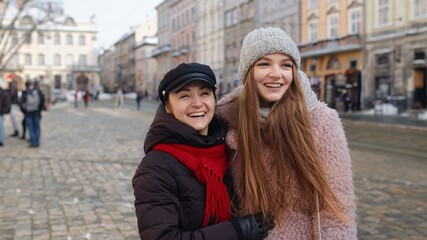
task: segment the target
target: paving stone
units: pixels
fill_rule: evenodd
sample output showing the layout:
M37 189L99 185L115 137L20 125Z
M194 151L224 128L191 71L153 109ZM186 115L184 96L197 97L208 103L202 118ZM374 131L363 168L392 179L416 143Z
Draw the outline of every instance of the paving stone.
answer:
M144 139L157 104L151 106L152 111L142 112L130 108L114 109L111 101L99 101L91 103L88 109L76 109L68 102L54 106L43 113L41 147L37 149L27 148L28 143L16 138L6 137L6 145L1 149L0 174L0 239L10 240L34 239L38 240L69 239L78 240L95 239L128 240L139 239L133 203L134 199L131 181L134 173L143 155L143 147ZM344 125L350 143L358 214L358 237L362 240L403 239L424 240L427 235L427 163L427 139L424 134L402 130L374 128L359 125L354 126L347 120ZM408 154L389 153L369 148L360 147L360 142L386 150L391 148L415 151L420 156L425 152L424 158ZM5 118L5 131L10 132L12 128L9 118Z

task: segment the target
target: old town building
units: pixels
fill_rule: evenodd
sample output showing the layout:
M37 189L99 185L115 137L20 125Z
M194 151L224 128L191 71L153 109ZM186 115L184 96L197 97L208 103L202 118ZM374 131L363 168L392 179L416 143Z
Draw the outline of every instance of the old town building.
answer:
M302 68L309 77L313 88L320 99L326 102L330 107L335 108L340 111L343 110L343 103L340 97L346 92L350 95L352 102L352 110L358 110L361 106L361 72L363 65L362 43L363 37L363 1L359 0L348 1L344 0L319 1L314 0L301 2L301 42L299 47L301 52L302 62Z
M71 17L67 16L63 16L53 21L49 21L37 27L37 30L32 32L25 42L12 57L6 68L20 79L25 80L37 80L44 84L56 89L72 89L89 90L98 89L100 85L99 66L98 68L96 43L97 37L97 26L94 19L84 22L77 22ZM14 45L22 38L20 29L24 30L29 26L34 25L33 21L38 21L27 15L18 20L17 31L13 32L10 40Z
M237 70L239 61L241 45L246 34L253 30L256 24L255 17L256 5L256 1L252 0L238 0L234 1L224 1L225 20L224 25L225 23L225 56L224 66L225 78L225 83L221 92L228 92L240 84Z
M366 6L366 42L365 53L366 63L363 77L364 81L363 88L364 97L366 100L366 106L369 107L376 101L384 102L389 102L397 106L400 112L410 109L426 109L426 71L427 65L426 61L427 45L427 1L417 1L385 0L383 1L367 1Z
M196 61L211 66L217 78L217 82L222 86L222 82L224 81L224 26L224 8L223 1L214 1L196 0L197 18L197 24L196 41L197 43L196 50L197 48ZM220 86L217 92L221 92L221 88Z
M157 33L158 43L156 48L152 52L152 57L156 60L157 64L157 72L156 87L158 84L163 77L172 67L172 59L171 55L172 47L172 43L171 31L172 27L170 23L170 13L169 4L170 0L165 0L156 7L157 13L157 19L158 23L157 26L158 28ZM154 94L157 95L157 93Z
M169 5L170 11L170 18L171 28L172 50L171 54L172 58L172 63L173 67L185 62L194 62L196 58L196 4L195 0L172 0Z

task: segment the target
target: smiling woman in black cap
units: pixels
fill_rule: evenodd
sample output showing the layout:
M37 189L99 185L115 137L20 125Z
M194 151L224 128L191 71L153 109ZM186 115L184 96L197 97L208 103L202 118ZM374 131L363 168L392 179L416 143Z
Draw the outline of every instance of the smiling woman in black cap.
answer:
M139 232L141 239L202 239L237 239L264 239L267 235L267 231L273 227L272 219L265 219L262 213L238 218L232 218L230 200L234 194L233 184L228 169L225 141L226 130L214 115L216 100L215 92L216 86L215 75L209 66L196 63L184 63L169 71L164 77L159 86L158 91L161 102L146 137L144 147L145 155L136 171L132 181L135 198L135 205Z

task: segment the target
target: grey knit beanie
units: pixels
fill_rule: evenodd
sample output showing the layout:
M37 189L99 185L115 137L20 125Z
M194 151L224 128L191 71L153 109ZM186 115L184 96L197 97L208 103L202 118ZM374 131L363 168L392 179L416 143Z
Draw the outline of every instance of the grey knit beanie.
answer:
M247 34L243 41L240 56L240 60L238 70L239 77L242 83L244 83L250 67L260 58L268 54L275 53L283 53L291 57L294 61L297 67L306 99L309 111L314 109L318 101L316 95L311 89L311 85L307 77L300 69L300 65L301 57L297 46L293 40L289 36L286 32L279 28L274 28L271 27L267 28L262 28L256 29Z

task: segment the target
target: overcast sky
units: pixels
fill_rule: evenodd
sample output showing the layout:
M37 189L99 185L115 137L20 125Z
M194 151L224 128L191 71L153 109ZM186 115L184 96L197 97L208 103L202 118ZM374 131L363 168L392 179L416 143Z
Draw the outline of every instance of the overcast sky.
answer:
M71 16L77 21L81 20L88 21L95 14L95 20L98 24L98 47L108 47L115 43L122 36L126 33L130 32L130 27L143 24L146 20L156 16L156 12L155 7L164 0L62 0L65 14Z

